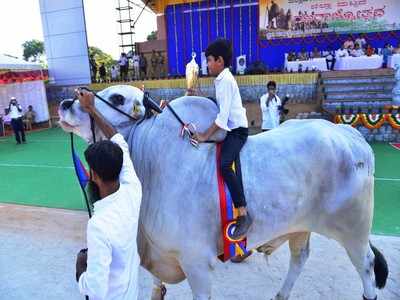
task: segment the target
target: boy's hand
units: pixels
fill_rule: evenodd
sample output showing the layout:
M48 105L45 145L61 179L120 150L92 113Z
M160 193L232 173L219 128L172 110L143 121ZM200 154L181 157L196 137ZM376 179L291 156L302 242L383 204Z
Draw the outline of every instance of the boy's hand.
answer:
M80 103L81 107L87 112L89 112L93 110L94 106L94 97L93 93L86 91L78 89L75 90L75 91Z
M197 142L202 143L207 141L208 139L208 138L205 134L201 133L194 133L192 138L196 140Z
M161 110L162 110L166 107L169 102L170 101L166 100L162 99L160 102L160 106Z

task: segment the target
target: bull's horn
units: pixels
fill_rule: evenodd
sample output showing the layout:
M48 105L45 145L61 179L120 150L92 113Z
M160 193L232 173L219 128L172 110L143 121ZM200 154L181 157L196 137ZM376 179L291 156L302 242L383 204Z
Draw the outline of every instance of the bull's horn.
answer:
M162 110L158 104L151 98L148 92L145 92L143 98L143 105L144 105L146 109L151 109L157 112L157 113L161 113L162 111Z

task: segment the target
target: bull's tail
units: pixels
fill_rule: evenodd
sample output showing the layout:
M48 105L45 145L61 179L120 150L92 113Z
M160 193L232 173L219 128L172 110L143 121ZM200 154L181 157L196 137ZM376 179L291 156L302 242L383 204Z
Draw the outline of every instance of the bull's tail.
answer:
M384 256L377 248L373 246L371 242L370 241L370 246L375 256L374 263L374 269L376 284L377 288L382 289L385 287L389 272L388 267L386 260Z

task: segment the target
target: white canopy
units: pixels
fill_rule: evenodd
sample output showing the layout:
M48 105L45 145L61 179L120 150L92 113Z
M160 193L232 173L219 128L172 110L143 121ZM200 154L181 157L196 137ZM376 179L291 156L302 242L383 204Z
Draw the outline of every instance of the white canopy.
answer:
M37 63L29 62L3 54L0 54L0 71L1 69L14 70L38 70L42 69L41 65Z

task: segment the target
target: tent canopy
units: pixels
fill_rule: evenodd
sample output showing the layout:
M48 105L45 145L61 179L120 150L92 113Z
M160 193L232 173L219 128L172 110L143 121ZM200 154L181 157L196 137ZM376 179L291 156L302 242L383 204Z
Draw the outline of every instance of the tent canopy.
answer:
M37 63L29 62L25 61L21 59L15 58L11 56L0 54L0 70L4 69L7 70L38 70L42 69L41 65Z

